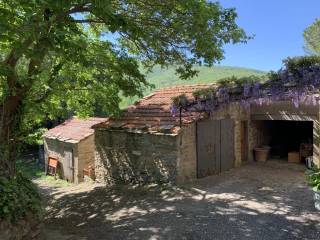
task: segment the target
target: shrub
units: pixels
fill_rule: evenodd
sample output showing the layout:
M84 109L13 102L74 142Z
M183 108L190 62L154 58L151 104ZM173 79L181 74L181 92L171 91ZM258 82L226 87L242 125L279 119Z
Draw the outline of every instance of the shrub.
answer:
M185 107L187 105L188 101L188 99L186 95L184 94L182 94L178 96L172 98L173 105L177 107Z
M15 222L26 217L31 216L41 219L43 211L42 204L41 196L37 188L34 183L20 172L18 172L15 178L9 179L0 177L0 219L6 221Z
M307 175L307 180L309 184L313 189L315 191L320 191L320 168L314 167L316 168L314 168L310 170L308 170Z
M206 89L202 89L196 90L192 93L194 98L197 99L209 99L215 97L216 97L216 89L212 88L204 88Z
M294 72L300 68L306 68L315 67L319 67L320 65L320 56L301 56L297 57L290 57L282 61L286 69L290 71Z

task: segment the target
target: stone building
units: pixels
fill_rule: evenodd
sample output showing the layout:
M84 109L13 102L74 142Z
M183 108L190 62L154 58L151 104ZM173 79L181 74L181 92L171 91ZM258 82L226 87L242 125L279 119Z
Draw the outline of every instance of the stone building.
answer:
M96 124L106 121L106 118L90 118L83 120L75 118L72 118L46 132L43 136L44 142L46 168L48 163L49 158L57 159L59 163L58 166L58 172L61 174L62 178L70 182L78 183L83 181L83 169L91 165L94 168L94 131L91 127Z
M175 181L179 182L219 173L252 161L254 160L253 148L267 145L271 147L271 154L277 158L285 158L288 151L299 151L299 144L305 142L313 145L313 158L315 163L319 165L319 142L318 138L319 116L319 105L294 107L290 101L280 101L265 105L253 105L245 110L240 103L235 102L222 106L209 117L204 113L189 111L173 116L170 110L173 97L184 94L190 99L194 98L192 94L195 90L211 87L213 85L188 85L161 89L146 97L126 109L120 117L112 119L94 126L96 151L95 160L95 172L97 180L112 183L151 181Z

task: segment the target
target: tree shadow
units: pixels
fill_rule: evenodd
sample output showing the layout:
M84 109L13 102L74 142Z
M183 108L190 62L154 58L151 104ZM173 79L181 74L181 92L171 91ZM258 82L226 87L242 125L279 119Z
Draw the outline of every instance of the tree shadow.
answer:
M314 211L311 191L306 188L300 175L296 181L292 179L300 170L296 173L292 170L280 174L281 183L273 183L273 179L266 180L276 169L265 166L256 173L257 165L233 170L223 175L204 179L184 186L154 185L136 187L132 186L97 187L92 190L53 196L49 205L46 220L46 228L48 232L55 229L60 231L71 239L320 239L320 218L318 213ZM292 185L287 185L289 181L293 181ZM262 177L260 172L266 172ZM246 175L247 172L255 174Z

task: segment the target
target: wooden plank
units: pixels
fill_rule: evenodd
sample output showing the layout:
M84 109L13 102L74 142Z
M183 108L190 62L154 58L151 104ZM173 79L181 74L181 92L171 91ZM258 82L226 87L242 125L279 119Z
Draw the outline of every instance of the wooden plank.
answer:
M234 167L234 120L230 119L221 120L221 168L220 166L221 172L226 171Z
M215 174L219 174L221 171L221 121L217 120L212 122L214 122L215 131L214 133L215 151L214 155L215 161Z
M56 177L57 170L58 164L58 160L56 158L52 157L49 156L48 159L48 167L47 174Z
M63 166L64 172L64 178L69 181L72 182L74 182L74 175L73 177L74 170L73 155L72 150L65 150L64 152L64 156L65 162L64 160L65 166Z
M219 121L205 120L206 121L201 121L197 123L197 172L198 178L207 176L212 175L218 172L217 159L216 154L220 152L220 146L219 142L217 142L219 134Z

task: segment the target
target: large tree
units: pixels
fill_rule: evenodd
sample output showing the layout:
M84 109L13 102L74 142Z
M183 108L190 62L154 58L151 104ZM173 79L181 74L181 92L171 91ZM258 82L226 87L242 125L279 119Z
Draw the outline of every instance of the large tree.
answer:
M316 55L320 55L320 19L316 19L315 22L305 29L304 33L305 47L306 51L311 54Z
M201 0L77 0L0 0L0 99L0 174L9 177L15 175L15 159L16 145L31 131L33 126L45 117L52 118L71 108L76 114L90 115L97 102L111 114L118 110L119 94L126 96L140 95L143 87L147 84L144 76L139 70L140 65L149 70L155 64L163 66L175 65L181 78L187 78L193 75L192 65L200 62L204 64L211 65L223 58L223 44L245 42L248 38L242 29L235 23L236 13L234 9L225 9L217 3Z

